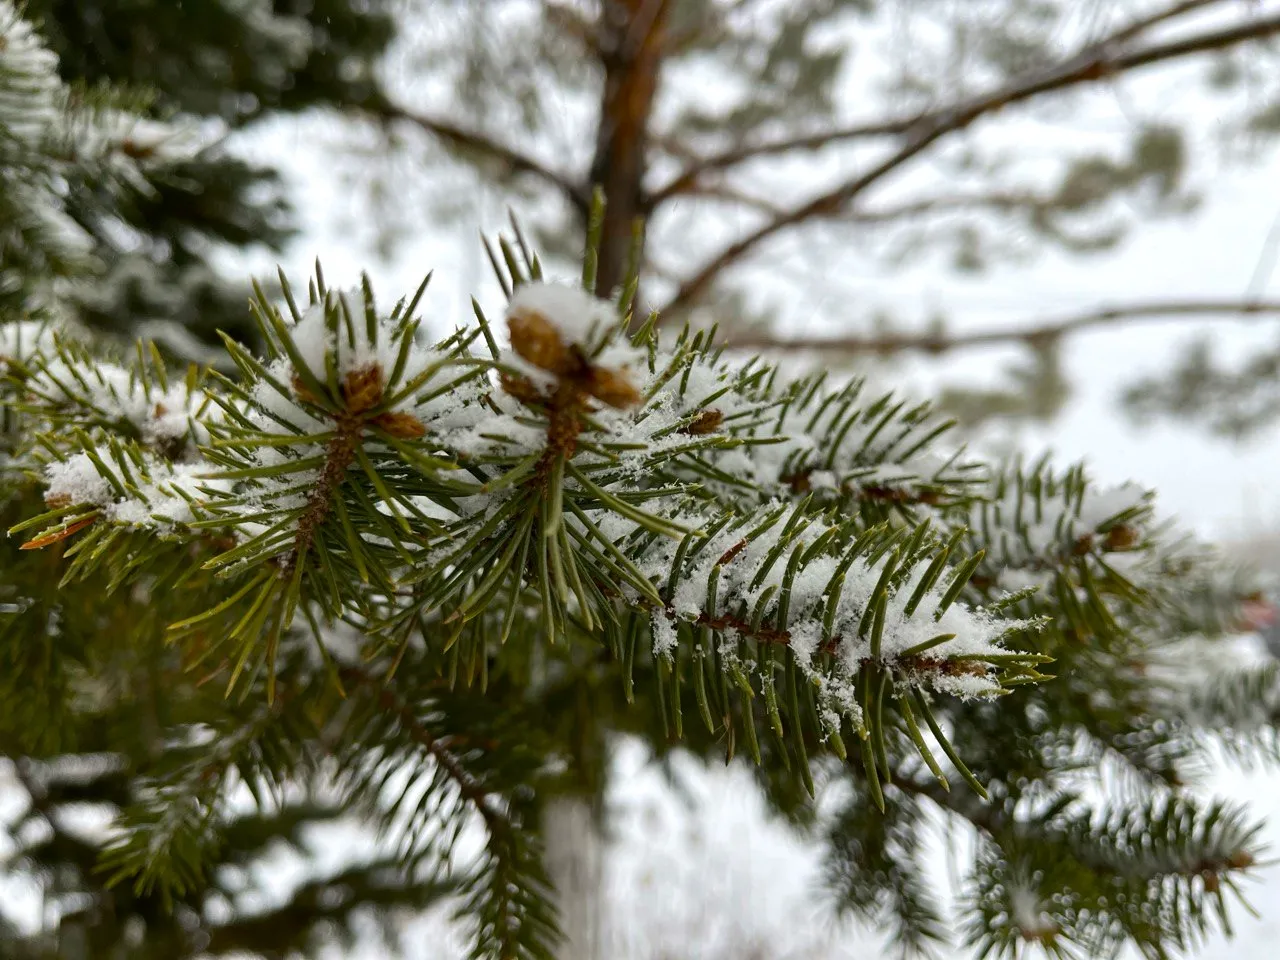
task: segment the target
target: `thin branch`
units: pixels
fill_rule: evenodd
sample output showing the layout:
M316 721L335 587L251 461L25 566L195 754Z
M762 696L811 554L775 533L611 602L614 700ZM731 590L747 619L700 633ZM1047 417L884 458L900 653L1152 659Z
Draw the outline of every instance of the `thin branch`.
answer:
M948 112L944 110L928 110L911 115L879 121L858 123L814 133L743 145L691 162L690 166L651 194L648 202L651 210L672 197L690 193L704 175L729 169L756 158L804 150L817 150L838 142L902 135ZM1101 43L1112 46L1131 41L1158 25L1201 8L1222 2L1222 0L1184 0L1164 10L1133 22L1108 37Z
M589 191L570 175L555 170L541 161L496 140L481 132L467 129L448 119L413 112L394 104L382 102L368 110L369 115L382 122L398 122L418 127L449 146L474 152L491 159L506 167L509 172L529 174L556 188L571 205L585 216L589 207Z
M458 791L479 813L491 831L499 832L507 830L510 825L504 814L495 809L490 802L494 793L474 777L448 748L445 741L431 733L421 721L412 705L400 698L384 680L358 667L345 665L337 670L344 684L352 688L363 688L372 696L380 710L394 717L410 737L421 746L448 775Z
M782 340L768 335L750 335L731 338L728 342L729 347L788 351L809 350L855 354L881 354L914 351L937 354L963 349L1012 343L1041 343L1092 328L1145 320L1189 319L1216 315L1238 319L1261 315L1280 315L1280 301L1199 300L1195 301L1156 301L1107 307L1049 323L1015 326L953 335L939 334L891 334L869 337L831 338L817 337Z
M942 195L911 200L895 206L846 211L837 215L839 221L862 224L890 224L906 219L939 213L953 213L959 211L989 211L1042 210L1052 205L1053 199L1049 196L1029 191L997 190L967 194ZM782 208L767 199L753 195L727 184L699 185L690 190L689 195L747 207L764 213L781 214Z
M706 174L725 170L756 158L803 150L817 150L840 141L902 135L926 120L933 114L927 112L890 120L856 124L816 133L753 144L746 144L697 161L666 184L653 191L648 200L650 209L655 209L674 196L686 194Z
M774 234L809 219L837 216L846 204L949 133L962 129L981 117L1009 105L1047 93L1112 76L1152 64L1222 48L1280 33L1280 14L1135 50L1118 51L1110 38L1045 71L949 108L926 115L909 129L906 142L885 159L861 175L769 221L724 249L681 285L666 307L667 311L684 307L696 299L716 276Z
M1136 39L1142 34L1161 24L1212 5L1221 4L1225 0L1182 0L1167 8L1136 20L1110 36L1109 43L1121 43Z

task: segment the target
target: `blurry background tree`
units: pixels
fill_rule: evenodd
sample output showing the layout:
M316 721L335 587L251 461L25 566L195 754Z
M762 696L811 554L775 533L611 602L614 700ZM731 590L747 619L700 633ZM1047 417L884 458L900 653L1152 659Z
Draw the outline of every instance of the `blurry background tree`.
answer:
M649 222L641 286L644 303L672 318L717 323L740 346L792 351L805 346L878 360L903 351L941 352L977 339L1012 339L1029 347L1029 356L1000 390L952 392L951 408L973 423L995 414L1051 417L1070 392L1059 362L1062 337L1086 326L1141 317L1280 312L1259 297L1112 304L1089 316L1028 318L1031 329L952 336L943 322L923 332L890 317L875 323L840 294L840 271L888 269L920 257L964 270L1057 247L1088 254L1114 247L1141 221L1193 208L1202 160L1215 152L1246 154L1280 127L1279 12L1270 4L1222 0L1109 3L1039 0L952 3L897 0L545 0L403 0L397 4L338 0L94 2L30 1L67 80L140 83L156 90L153 115L203 118L220 134L251 130L287 113L329 108L351 120L346 164L391 247L419 225L422 199L448 220L487 193L493 200L482 221L513 201L531 218L539 245L567 262L580 248L590 186L601 183L609 200L598 288L607 292L620 278L635 217ZM217 273L218 251L236 247L279 247L290 237L289 203L277 173L215 149L155 177L156 193L107 201L89 185L70 194L67 209L93 236L107 271L79 295L82 318L109 331L165 337L176 352L198 352L167 320L207 340L216 327L248 335L243 286ZM621 719L597 664L583 664L548 700L549 734L575 741L575 764L560 786L599 813L611 733L626 724L647 731L645 720ZM1237 405L1238 387L1265 383L1265 360L1245 379L1216 371L1202 352L1175 381L1146 385L1134 397L1147 410L1200 410L1205 393ZM1222 125L1205 132L1185 113L1122 83L1156 63L1172 67L1179 105L1211 102ZM1127 124L1085 140L1061 127L1086 98L1123 89ZM577 874L588 891L599 875L598 847L582 843L582 804L564 804L562 880ZM850 327L837 335L804 322L816 306L836 302ZM592 923L589 909L570 926Z
M374 64L393 34L393 21L377 4L328 0L271 4L233 0L31 1L22 12L39 18L37 40L8 0L0 0L0 377L8 375L8 361L32 349L41 321L84 326L112 338L150 337L182 356L203 358L218 329L250 337L246 279L218 274L217 257L240 246L278 250L292 232L290 205L278 170L237 159L223 144L234 131L288 112L367 101L375 95ZM0 542L0 776L5 842L0 847L0 956L17 960L179 957L251 951L262 958L377 935L379 917L391 936L397 908L421 909L441 899L442 889L378 852L328 870L317 866L314 830L338 824L349 812L303 781L275 807L235 810L217 868L170 904L156 891L108 888L99 865L105 826L138 796L139 770L162 756L181 766L185 752L159 740L163 727L223 698L181 677L176 651L165 640L166 598L140 590L107 594L105 581L75 592L57 589L59 559L18 552L18 539ZM11 459L17 430L11 392L0 396L0 478L7 480L24 465ZM309 864L301 881L281 897L279 881L263 883L262 869L283 870L291 853ZM30 497L9 498L9 484L0 484L0 526L6 529L32 508Z
M966 272L1056 249L1094 255L1112 249L1140 224L1193 209L1218 157L1252 158L1280 128L1280 7L1237 0L899 2L895 0L545 0L494 0L488 3L407 0L389 100L355 112L379 124L386 139L377 149L361 148L353 180L371 188L383 229L401 235L424 202L451 216L486 186L497 201L541 212L534 223L542 247L571 255L580 247L588 186L603 184L609 203L598 288L608 291L621 275L634 217L648 221L643 300L670 321L719 322L731 341L753 348L821 348L824 357L934 353L997 340L1023 344L1027 354L1001 390L950 392L953 411L971 423L995 415L1052 418L1070 391L1060 364L1062 338L1084 328L1127 321L1280 312L1280 304L1242 290L1241 296L1102 304L1078 317L1047 313L1011 328L951 337L942 316L928 329L902 329L900 317L877 318L845 292L841 279L921 261ZM1200 349L1171 383L1143 384L1132 399L1141 411L1186 409L1265 381L1266 358L1237 375L1215 369ZM1116 122L1084 133L1069 121L1104 97ZM853 328L838 334L813 328L806 319L834 301ZM453 174L420 175L426 163L454 160ZM1162 65L1154 88L1140 81Z
M207 148L152 178L149 189L106 198L89 182L68 196L68 212L93 238L104 269L78 291L82 319L93 327L131 337L142 334L171 346L177 353L199 354L198 341L217 344L216 329L247 337L251 328L247 313L248 283L218 271L218 256L243 248L278 251L293 234L292 203L277 167L240 160L224 145L235 133L305 111L378 102L377 64L396 31L389 0L27 0L24 9L58 59L63 80L90 87L122 84L150 94L150 117L178 117L201 130Z
M941 403L972 428L994 417L1051 420L1072 393L1062 362L1063 339L1091 327L1131 321L1239 315L1280 317L1280 302L1255 295L1125 301L1067 316L1054 309L1013 326L952 335L943 315L923 330L871 312L843 292L842 277L920 262L968 272L1056 249L1095 256L1113 249L1144 223L1192 211L1217 157L1248 160L1280 129L1280 7L1231 0L902 2L898 0L494 0L488 3L409 0L386 101L352 112L381 134L374 147L358 125L350 183L364 187L387 235L405 236L425 205L451 220L467 213L489 223L510 203L532 218L537 243L567 261L580 249L590 187L603 185L608 202L597 291L607 295L622 274L635 219L647 222L640 299L669 322L717 323L728 342L749 350L821 351L822 363L862 373L908 351L932 355L995 342L1020 343L1026 351L998 386L944 390ZM1248 380L1213 370L1201 349L1171 378L1134 386L1131 402L1139 412L1221 410L1233 402L1232 386L1266 392L1274 357L1258 359ZM563 832L580 859L562 864L557 876L596 887L601 865L581 826ZM1119 101L1121 122L1083 137L1069 119L1099 96ZM1155 66L1165 67L1154 91L1134 81ZM807 318L835 313L844 329L811 325ZM589 920L570 916L570 927L586 938ZM488 191L491 204L475 216L476 197ZM568 894L571 906L591 900L586 891ZM1204 129L1206 107L1218 119L1215 129Z

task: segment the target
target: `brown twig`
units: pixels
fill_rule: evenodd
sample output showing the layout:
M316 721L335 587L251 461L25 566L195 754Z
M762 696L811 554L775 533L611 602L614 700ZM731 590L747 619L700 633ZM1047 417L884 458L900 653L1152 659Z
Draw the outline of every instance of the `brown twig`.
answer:
M366 110L372 117L382 122L399 122L418 127L451 147L472 151L496 161L513 173L522 173L534 176L557 189L573 207L585 217L590 205L589 191L569 175L555 170L541 161L478 131L467 129L450 120L414 112L389 102L382 102Z
M861 354L872 353L881 354L911 351L938 354L955 350L1020 342L1031 344L1048 341L1088 329L1141 320L1185 319L1217 315L1238 318L1270 314L1280 315L1280 301L1196 300L1192 301L1156 301L1107 307L1049 323L1022 325L957 334L888 334L880 336L836 338L815 337L782 339L766 334L753 334L730 338L728 345L733 348L788 351L809 350Z
M799 151L821 149L832 144L858 139L869 139L902 135L944 111L930 110L898 118L853 124L805 135L787 137L739 146L708 157L692 161L689 166L666 184L654 191L648 199L650 210L672 197L696 192L698 181L708 174L724 171L753 159ZM1104 43L1112 45L1130 42L1157 25L1223 0L1184 0L1162 11L1134 21L1107 37Z
M1127 27L1048 69L950 107L920 115L904 130L905 142L889 156L860 175L799 206L774 217L714 256L681 285L665 306L669 312L691 304L720 273L775 234L806 220L839 215L848 203L946 135L965 128L979 118L1010 105L1047 93L1113 76L1134 69L1198 53L1211 51L1280 33L1280 14L1137 49L1120 50L1112 37L1125 35L1132 27Z
M465 769L443 740L434 736L422 723L411 705L405 702L388 686L386 681L354 666L341 666L339 676L348 689L364 689L370 692L379 708L394 717L414 741L418 743L449 776L462 796L480 812L490 830L505 830L509 823L500 812L492 808L489 802L492 793Z
M600 187L605 198L604 218L601 228L595 293L607 298L623 280L636 220L646 215L644 177L647 168L648 136L666 49L666 29L671 7L669 0L613 0L604 4L598 19L600 62L603 73L598 127L590 174L591 183Z

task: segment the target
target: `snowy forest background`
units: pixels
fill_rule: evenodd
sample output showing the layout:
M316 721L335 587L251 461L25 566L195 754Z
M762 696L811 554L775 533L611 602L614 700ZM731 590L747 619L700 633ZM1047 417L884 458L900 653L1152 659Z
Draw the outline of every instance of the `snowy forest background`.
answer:
M1146 219L1117 247L1082 256L1048 248L1021 262L996 261L978 274L956 273L941 252L892 270L822 235L802 250L786 243L769 262L737 272L745 305L772 314L777 328L794 337L863 332L883 313L907 328L922 328L940 311L955 334L1071 316L1111 303L1177 298L1280 300L1280 155L1270 143L1199 151L1186 177L1200 203L1190 214ZM611 801L618 816L608 865L607 902L617 905L607 924L620 957L863 957L875 934L848 928L796 940L797 916L809 931L821 928L813 855L767 819L737 770L706 773L698 763L680 767L674 788L634 750L621 751ZM240 130L227 141L235 155L281 166L303 228L281 257L253 251L218 256L223 272L269 275L278 259L289 274L303 274L318 255L334 285L352 284L365 269L388 298L411 291L425 268L437 271L426 309L440 333L469 316L471 295L498 296L476 234L503 226L511 196L436 155L429 164L412 142L395 153L375 128L322 113L305 113ZM1194 422L1137 423L1120 411L1119 397L1134 381L1169 370L1194 338L1212 336L1226 358L1243 358L1275 340L1275 319L1250 317L1102 326L1067 339L1062 366L1072 391L1063 411L1046 424L1021 419L987 424L974 435L978 445L1086 459L1102 482L1132 479L1158 490L1160 507L1214 541L1249 544L1260 562L1280 565L1280 546L1271 554L1269 536L1280 538L1280 434L1274 426L1238 442L1211 434ZM1077 96L1069 112L1002 120L998 136L1058 142L1099 140L1134 123L1134 102L1148 120L1164 111L1195 119L1207 142L1224 135L1213 101L1182 66L1149 70ZM1021 346L1005 344L948 353L941 362L914 354L849 366L929 395L944 387L984 388L1005 384L1008 364L1025 360ZM1260 917L1236 913L1234 941L1216 937L1199 955L1207 959L1271 956L1280 926L1280 865L1261 869L1249 895ZM406 29L383 68L399 101L448 106L449 92L422 82L415 66L438 23L428 15ZM1245 799L1269 822L1268 837L1280 850L1280 775L1260 770L1251 776L1224 773L1212 784L1217 794ZM562 134L538 145L539 153L575 170L585 145L573 139L573 118L583 105L566 101ZM719 207L691 198L678 212L691 223L714 229ZM793 161L796 181L819 181L836 173L818 156ZM945 884L955 839L939 833L934 842L939 882ZM318 846L324 858L342 858L353 839L341 834ZM38 910L29 889L4 888L0 900ZM303 874L303 863L281 861L276 879L283 887ZM891 57L906 48L862 36L856 42ZM1259 17L1276 13L1280 5L1261 0L1237 5ZM868 77L848 76L846 97L855 103ZM422 919L424 945L442 931L439 918ZM822 354L796 353L796 366L829 362ZM714 71L699 79L701 93L715 97ZM457 4L442 3L432 15L454 16ZM350 188L357 182L378 183L380 190ZM690 937L704 944L689 954Z

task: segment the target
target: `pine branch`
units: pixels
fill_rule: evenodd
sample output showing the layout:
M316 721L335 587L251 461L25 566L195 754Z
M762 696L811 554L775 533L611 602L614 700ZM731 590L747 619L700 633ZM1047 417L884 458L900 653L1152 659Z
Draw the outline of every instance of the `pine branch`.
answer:
M719 173L753 160L790 152L819 150L831 145L852 140L899 136L910 132L929 119L947 113L942 109L934 109L905 117L859 123L817 133L743 145L706 158L689 158L686 168L664 185L653 191L648 198L647 209L652 211L674 197L700 194L707 187L699 182L708 174ZM1184 0L1169 7L1134 21L1112 34L1103 42L1110 46L1131 41L1159 25L1200 9L1223 2L1223 0Z
M905 141L890 155L856 177L819 196L769 220L710 259L680 285L663 310L668 313L689 307L718 276L773 235L805 221L841 215L847 205L940 139L999 109L1051 92L1106 79L1150 65L1270 37L1280 32L1280 16L1270 16L1157 44L1125 50L1112 37L1126 37L1132 28L1124 28L1049 68L988 93L915 117L903 131Z
M502 960L549 960L560 937L550 890L535 840L531 836L515 792L530 787L543 756L533 749L523 722L503 704L470 704L446 691L428 692L418 688L408 698L397 693L382 679L356 666L339 669L345 684L360 698L341 747L341 762L350 791L375 809L385 805L383 824L401 835L400 859L411 864L434 861L451 867L454 845L470 813L479 818L487 835L483 852L465 876L453 880L462 901L455 916L474 930L472 957ZM411 774L403 788L389 790L395 799L385 806L388 778L406 770ZM482 750L451 744L482 736L491 746Z
M527 174L554 188L560 196L581 214L585 216L590 202L589 191L568 174L555 170L551 165L477 130L471 130L452 120L414 111L387 101L382 101L362 109L370 116L383 123L399 123L418 128L452 149L474 154L499 165L510 174Z
M1280 315L1280 301L1254 300L1170 300L1106 306L1059 320L1047 322L1032 321L1007 327L949 335L944 333L908 334L889 334L870 337L833 337L781 338L768 334L734 334L727 344L732 348L761 351L793 351L810 350L851 354L889 354L913 351L937 355L957 350L1017 343L1033 346L1095 328L1121 325L1136 321L1163 321L1177 319L1192 319L1220 315L1226 318L1243 320L1259 316Z
M1188 886L1214 875L1225 889L1253 849L1233 814L1211 830L1198 807L1165 821L1145 806L1089 831L1065 814L1017 818L1009 784L1058 796L1085 759L1121 756L1154 792L1175 789L1177 765L1201 732L1153 671L1168 640L1191 624L1225 623L1232 588L1199 552L1183 550L1159 528L1146 491L1098 489L1080 468L1056 473L1043 464L990 470L946 446L947 424L920 403L725 356L708 331L659 338L656 318L633 326L634 265L615 303L545 281L520 229L489 249L508 300L505 349L486 315L432 347L419 337L418 294L384 312L367 284L349 295L328 289L318 268L303 310L285 283L281 307L258 295L262 354L228 342L235 372L176 384L145 354L128 367L56 339L15 337L8 381L22 438L14 483L49 509L16 525L28 548L63 552L67 583L145 584L161 598L147 606L187 662L228 678L260 713L230 709L170 777L153 770L120 842L130 877L152 870L158 890L176 875L194 889L230 833L218 792L234 769L250 781L281 785L290 770L311 784L311 758L333 758L342 805L379 826L400 868L459 885L477 956L546 957L556 937L550 890L529 830L532 802L563 745L545 721L563 692L546 663L588 662L635 704L618 725L665 730L655 741L750 755L784 808L815 790L813 756L827 750L850 763L829 771L852 782L864 816L883 810L882 853L852 853L845 880L893 921L903 946L925 947L938 929L911 859L911 824L925 795L977 826L1021 870L1024 844L1078 864L1081 873L1044 873L1045 883L1086 899L1123 870L1127 847L1155 838L1121 880L1154 909L1180 911L1178 920L1141 928L1134 913L1107 914L1121 939L1183 938L1204 909ZM475 863L449 869L458 835L469 826L484 828L485 845ZM198 723L220 714L202 700L191 712ZM1050 684L1038 669L1052 658L1063 668ZM598 261L588 256L582 285L593 287Z

